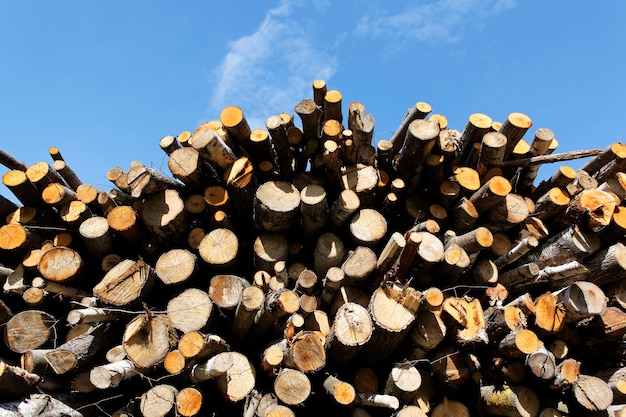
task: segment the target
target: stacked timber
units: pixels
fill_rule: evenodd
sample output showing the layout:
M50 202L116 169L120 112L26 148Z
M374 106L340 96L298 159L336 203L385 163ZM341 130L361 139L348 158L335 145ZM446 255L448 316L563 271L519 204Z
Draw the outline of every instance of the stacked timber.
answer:
M26 164L0 150L0 163L8 169L1 180L13 195L0 198L0 272L3 288L0 311L4 342L0 349L0 405L7 415L226 416L260 417L305 415L400 416L622 416L626 397L626 144L614 143L602 149L557 154L555 133L543 126L533 131L531 118L514 112L500 123L481 113L471 114L461 130L450 129L446 118L421 101L407 111L391 138L374 142L374 118L360 102L345 103L341 93L319 80L313 82L312 96L296 104L293 111L269 116L263 129L249 125L241 108L232 106L194 130L162 137L158 144L168 158L168 175L137 162L108 170L109 191L82 182L55 147L50 148L51 163ZM588 157L580 170L562 164L546 181L536 181L540 165Z

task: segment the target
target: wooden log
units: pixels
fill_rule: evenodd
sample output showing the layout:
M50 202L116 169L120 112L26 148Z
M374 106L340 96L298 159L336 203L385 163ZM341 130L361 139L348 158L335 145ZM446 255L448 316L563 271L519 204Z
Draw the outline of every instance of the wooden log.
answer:
M208 184L217 182L219 177L210 163L200 155L200 151L191 147L182 147L174 151L169 155L168 162L168 167L173 176L184 184L189 189L200 189Z
M158 384L148 390L141 395L140 400L139 408L143 416L148 417L165 417L173 411L176 405L176 399L179 392L177 388L171 385L165 384Z
M82 182L77 175L71 168L64 160L55 160L52 167L61 176L64 181L72 190L76 191L78 187L82 184Z
M158 258L155 264L155 272L158 278L166 285L177 284L185 281L191 278L197 269L197 259L196 255L185 249L171 249L161 254Z
M286 362L288 366L294 367L303 372L308 373L317 372L326 365L326 352L324 348L324 341L317 332L309 331L301 331L290 340L289 347L289 354Z
M552 334L561 330L565 323L565 309L559 301L557 296L548 292L546 292L535 299L535 306L534 325L539 334Z
M375 120L373 116L365 111L365 106L359 102L351 102L348 108L348 129L352 130L356 148L358 148L362 146L371 145L373 137L375 124Z
M230 348L229 344L220 336L213 334L205 334L198 331L188 331L181 336L178 342L178 350L183 357L188 361L200 361L209 358L218 354L229 350Z
M327 375L323 382L323 386L325 391L329 394L334 401L341 405L346 406L351 405L356 399L356 394L355 387L350 384L335 377L331 375Z
M118 313L106 309L95 307L86 307L84 308L77 308L69 311L67 315L67 323L74 326L81 324L94 323L99 323L117 320L120 317Z
M141 219L143 223L151 233L159 242L171 244L182 241L182 236L186 236L187 225L185 217L184 202L177 191L173 189L167 189L156 193L147 198L143 203L139 211Z
M343 262L347 253L346 249L343 242L339 236L331 232L325 232L318 238L313 255L313 270L318 276L325 276L328 270L332 267L339 267Z
M455 157L452 162L452 166L462 165L466 163L474 143L481 143L483 136L491 131L492 120L489 116L479 113L473 113L469 118L458 140L456 147Z
M473 298L447 297L442 304L442 309L446 314L456 325L456 343L462 346L485 343L488 343L488 338L486 330L486 323L483 310L480 303L479 299Z
M115 388L123 381L137 376L139 373L135 365L132 361L126 359L121 361L98 366L92 369L89 373L89 380L97 389L104 389Z
M266 119L265 125L270 135L271 141L276 154L276 160L280 173L280 178L288 181L293 178L293 154L288 140L286 126L284 121L280 116L276 115Z
M240 276L228 274L214 275L210 281L208 293L215 305L220 308L230 310L236 309L241 299L244 289L250 285L248 281Z
M522 138L526 132L532 125L531 119L526 114L515 112L508 115L506 120L503 123L499 131L507 137L507 144L505 154L505 158L510 155L517 144Z
M21 417L30 416L34 417L41 416L41 417L55 415L73 417L81 417L83 414L59 400L48 394L43 394L32 394L27 398L22 399L0 405L1 408L6 411L5 415L8 417Z
M28 169L28 165L17 159L5 151L0 148L0 163L10 170L16 170L25 171Z
M540 341L536 334L532 330L526 329L520 329L522 330L513 331L508 334L499 342L498 347L499 353L500 353L507 357L520 358L525 357L535 352L540 346Z
M531 372L531 374L540 380L545 381L551 381L556 374L556 359L554 354L550 351L541 347L526 356L525 365Z
M155 273L153 268L142 260L136 261L126 259L107 272L101 280L97 283L93 289L93 294L103 301L107 303L119 306L130 305L143 301L145 296L152 288L155 278Z
M234 162L237 158L235 153L216 131L206 124L202 124L194 131L190 139L193 148L197 150L202 158L209 162L214 169L220 173L225 172Z
M387 232L387 221L381 213L374 209L370 209L364 208L355 213L350 222L349 227L352 239L357 245L361 245L373 248L380 242Z
M438 137L440 128L436 121L419 119L410 123L408 127L406 136L398 157L396 160L396 169L398 173L403 179L408 180L420 172L424 161L434 147L436 138Z
M303 139L307 140L310 139L316 139L319 137L320 129L320 125L323 113L322 110L316 102L311 99L304 99L295 106L295 111L301 119L302 125Z
M527 219L530 214L530 210L527 201L520 194L509 193L486 213L490 221L490 226L492 230L508 230L521 223Z
M498 166L503 162L507 141L506 136L500 133L494 132L488 132L483 135L480 147L480 151L476 168L478 174L483 178L491 168Z
M140 368L150 368L162 362L169 351L174 347L175 337L175 332L166 314L146 314L138 315L126 326L122 340L125 352L134 365Z
M153 169L139 164L138 164L129 170L126 177L126 181L129 187L128 191L132 198L146 197L162 192L169 189L176 190L180 188L181 184L177 181L160 173Z
M508 180L500 176L494 176L484 183L469 199L469 200L474 206L479 215L483 214L502 201L511 190L512 188Z
M468 381L470 377L474 367L467 353L461 351L457 348L451 345L442 345L436 351L432 353L432 367L433 373L437 380L444 388L453 390L458 388Z
M278 261L287 261L289 244L287 239L283 234L277 233L269 233L265 232L259 234L253 243L254 257L254 266L257 271L260 270L270 273L274 273L274 266Z
M540 401L538 396L532 388L525 386L509 386L507 385L500 387L493 385L480 386L480 409L489 414L516 417L536 417L540 409Z
M294 226L297 217L300 211L300 193L295 186L285 181L268 181L258 187L255 195L254 206L254 218L255 224L260 231L273 232L285 232Z
M344 190L351 190L355 192L358 197L360 203L359 206L363 208L370 208L374 205L375 199L375 191L379 181L379 175L377 170L371 166L358 166L346 168L341 176L341 185Z
M54 316L43 311L35 310L25 310L16 314L6 322L4 338L6 345L12 351L18 353L25 353L26 351L49 346L54 336L57 321Z
M220 269L225 269L231 267L236 261L239 251L239 241L237 235L231 230L224 228L217 228L205 235L198 246L198 251L203 261L213 268Z
M302 189L300 196L301 226L306 240L317 236L324 227L325 227L329 217L328 206L325 189L318 185L312 184Z
M605 226L609 224L616 206L616 202L612 195L606 192L595 189L584 190L578 194L573 198L565 209L554 222L554 228L561 229L572 224L578 224L590 228Z
M41 237L24 226L16 223L12 223L0 226L0 249L9 252L9 251L19 257L27 255L29 251L33 250L39 247L42 241Z
M357 395L355 403L362 406L369 406L378 408L382 408L395 410L399 408L400 404L398 399L392 395L372 393L373 394L357 393Z
M242 109L236 106L227 106L220 112L220 120L229 138L237 145L245 150L247 150L248 141L250 136L251 130L243 112Z
M385 395L391 395L396 397L401 405L409 404L422 384L422 377L420 371L413 365L406 363L398 363L393 366L389 374L385 384L384 391Z
M329 214L329 221L333 228L337 229L347 222L352 215L357 211L360 206L360 199L357 193L351 189L344 189L339 195L336 200L332 203Z
M29 180L41 191L42 191L49 185L53 183L57 183L63 186L67 186L65 182L58 172L53 169L47 162L37 162L29 167L25 172Z
M294 369L285 368L280 371L274 380L273 389L276 396L279 400L288 405L297 405L301 404L308 399L311 394L311 382L306 374L298 370Z
M537 247L540 244L537 238L533 236L529 236L522 239L512 248L505 254L499 257L494 260L495 265L499 268L502 268L514 262L521 257L527 253L532 249Z
M28 178L25 172L20 170L12 170L5 173L2 177L2 184L7 187L18 200L25 206L37 206L43 203L40 192Z
M179 294L171 298L167 304L167 316L174 328L179 330L183 333L200 330L211 324L214 314L213 303L208 293L196 288L187 288Z
M101 259L113 249L113 235L106 217L94 216L82 222L79 228L79 232L85 246L86 252L92 259L99 260Z
M254 387L256 378L254 368L246 356L238 352L222 352L201 363L193 366L191 373L191 378L192 382L197 383L213 379L215 379L218 389L223 397L232 402L237 402L242 400L251 392Z
M395 131L390 140L393 145L393 153L397 154L403 145L410 123L417 119L423 119L432 111L432 107L428 103L422 102L417 102L413 107L408 109L406 114L399 126Z
M230 199L235 203L235 207L238 217L248 223L252 218L252 212L253 202L255 198L255 191L257 187L257 181L254 172L254 167L247 157L239 157L224 174L222 178L230 195Z
M561 290L557 293L558 298L566 310L566 321L578 321L596 315L600 314L607 308L607 299L603 291L595 283L584 281L578 281L573 284Z
M347 302L341 306L335 315L332 326L326 340L325 346L329 362L332 364L344 364L350 362L364 345L370 340L373 329L373 325L367 309L362 306L352 302Z
M265 300L265 296L262 290L256 286L249 286L243 289L240 300L235 311L235 317L233 321L233 337L239 342L246 334L254 322L255 317L258 312L263 306Z
M377 258L376 253L370 248L363 246L358 246L352 251L350 251L341 267L344 273L344 277L343 281L344 285L349 285L358 286L365 283L376 268Z
M572 391L577 403L587 410L592 411L596 411L607 410L613 402L613 393L608 383L594 376L585 375L581 375L573 385Z
M371 297L368 308L374 324L374 328L370 342L361 350L360 354L366 361L377 362L389 356L400 344L406 336L415 320L423 296L419 291L407 286L401 286L389 281L374 291Z
M60 375L72 372L79 372L84 370L94 362L97 356L103 349L107 340L107 337L111 337L111 332L107 332L102 326L89 333L82 334L70 340L54 349L49 351L44 354L44 358L50 367L55 373Z

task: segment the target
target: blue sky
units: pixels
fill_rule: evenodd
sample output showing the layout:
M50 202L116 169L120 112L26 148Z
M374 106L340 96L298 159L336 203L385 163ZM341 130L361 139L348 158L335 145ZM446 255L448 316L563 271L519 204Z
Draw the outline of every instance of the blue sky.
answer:
M311 81L321 79L344 95L344 110L351 101L361 101L376 120L375 140L389 139L408 109L418 101L429 102L434 112L447 116L450 127L462 130L470 114L481 112L500 122L511 112L524 112L534 121L530 134L542 126L552 129L560 144L558 152L605 147L624 138L624 116L626 112L626 2L483 0L363 1L300 0L240 2L179 1L136 1L123 2L47 1L2 2L0 10L0 148L28 164L50 160L48 148L55 145L82 181L108 191L107 170L116 166L125 168L135 159L168 173L166 157L157 144L161 137L195 129L201 122L218 119L220 110L229 104L241 107L252 128L263 128L266 117L284 112L293 113L294 106L303 98L312 97ZM556 164L541 170L544 176L555 172ZM4 187L0 193L12 197Z

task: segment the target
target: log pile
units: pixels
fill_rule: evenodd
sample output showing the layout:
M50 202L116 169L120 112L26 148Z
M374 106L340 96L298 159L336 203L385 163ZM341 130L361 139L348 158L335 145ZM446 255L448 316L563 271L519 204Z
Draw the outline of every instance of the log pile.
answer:
M301 100L293 111L268 117L264 129L251 129L240 107L226 107L216 120L158 141L168 160L168 174L135 162L106 172L113 187L107 191L82 182L55 147L50 148L52 163L40 162L30 166L0 150L0 163L8 169L1 179L13 198L0 197L0 273L3 285L0 316L5 341L0 350L0 407L5 415L230 416L258 417L303 415L402 416L622 416L626 397L626 145L614 142L605 149L558 154L555 134L545 126L533 131L531 118L514 112L500 123L483 114L471 114L461 131L448 127L447 119L422 101L409 109L391 138L373 143L375 119L360 102L344 103L341 93L319 79L313 83L312 99ZM563 164L545 181L536 181L540 164L588 157L579 170Z

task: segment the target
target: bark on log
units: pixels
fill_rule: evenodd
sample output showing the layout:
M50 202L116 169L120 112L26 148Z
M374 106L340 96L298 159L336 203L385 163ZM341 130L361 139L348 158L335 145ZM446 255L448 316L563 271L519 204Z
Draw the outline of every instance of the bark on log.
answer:
M23 417L52 416L83 417L83 414L51 396L47 394L31 394L28 398L8 403L1 404L0 408L7 412L3 414L7 417Z
M166 355L175 345L175 332L169 320L166 315L162 314L155 315L146 313L137 316L126 326L122 340L125 352L134 365L140 368L150 368L162 362Z
M223 352L214 356L202 363L196 365L192 368L191 377L192 382L198 383L212 379L216 380L217 386L220 392L228 401L235 402L243 400L253 389L256 381L254 368L246 356L238 352Z
M24 353L29 350L37 349L50 346L55 335L57 323L57 319L47 312L36 310L24 310L14 315L5 325L4 339L8 348L17 353Z
M330 364L344 364L352 360L361 349L371 339L373 328L373 324L367 309L353 302L349 302L342 305L335 315L332 326L326 340L325 347Z
M483 411L489 414L516 417L536 417L540 410L540 401L538 396L532 388L525 386L508 386L498 387L494 385L489 385L480 387L480 398L481 396L480 406Z
M155 273L153 268L142 260L136 261L126 259L107 272L100 282L93 288L93 294L105 302L111 304L119 306L130 305L135 304L143 300L147 293L151 290L155 280Z
M308 399L311 394L311 383L306 374L298 370L286 368L279 372L274 381L273 387L275 395L279 400L288 405L297 405L301 404Z

